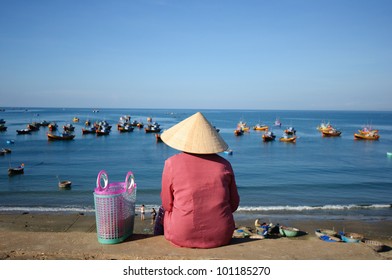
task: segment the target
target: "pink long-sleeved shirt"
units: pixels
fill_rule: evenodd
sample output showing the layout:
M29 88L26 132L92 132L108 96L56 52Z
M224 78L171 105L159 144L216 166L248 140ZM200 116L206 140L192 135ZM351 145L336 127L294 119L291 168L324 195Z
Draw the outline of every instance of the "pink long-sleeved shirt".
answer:
M201 155L185 153L180 153L166 160L162 177L162 187L161 194L162 204L165 210L164 223L164 234L166 239L178 246L196 248L212 248L228 244L230 242L235 226L232 213L238 208L239 202L239 198L234 175L231 164L225 159L216 154Z

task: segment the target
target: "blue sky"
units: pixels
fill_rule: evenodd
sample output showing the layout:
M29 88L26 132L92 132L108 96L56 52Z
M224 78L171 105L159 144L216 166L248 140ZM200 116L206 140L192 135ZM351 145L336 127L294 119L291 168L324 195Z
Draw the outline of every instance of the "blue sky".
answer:
M0 0L0 107L8 106L148 108L257 109L392 110L392 1L334 0L249 0L239 1L139 0L130 1L44 0Z

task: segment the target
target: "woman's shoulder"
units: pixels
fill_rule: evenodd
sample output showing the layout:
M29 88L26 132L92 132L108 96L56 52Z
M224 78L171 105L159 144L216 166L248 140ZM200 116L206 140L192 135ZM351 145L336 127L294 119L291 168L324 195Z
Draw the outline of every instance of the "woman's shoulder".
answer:
M227 166L231 166L230 162L226 159L217 154L195 154L187 153L183 152L172 156L170 158L166 159L166 164L181 164L184 162L197 162L204 161L206 160L211 162L215 162L218 164L222 164Z

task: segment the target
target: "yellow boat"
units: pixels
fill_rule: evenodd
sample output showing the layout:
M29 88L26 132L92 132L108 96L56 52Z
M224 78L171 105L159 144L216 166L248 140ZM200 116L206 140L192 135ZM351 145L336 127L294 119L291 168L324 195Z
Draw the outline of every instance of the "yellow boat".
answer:
M318 131L322 132L326 130L333 129L333 126L328 122L329 123L322 122L317 128Z
M362 129L357 131L359 132L358 133L354 133L354 139L372 140L378 140L379 138L378 130L374 129L373 130L370 126L366 126Z
M79 118L75 117L73 119L74 124L75 123L79 122Z
M378 133L354 133L354 137L355 139L370 140L378 140L380 136L379 137Z
M369 125L367 125L362 128L363 129L358 130L359 134L378 134L379 131L375 129L374 129Z
M262 131L268 130L270 128L266 125L262 125L258 124L254 126L253 129L253 130Z
M378 130L374 130L374 129L369 130L365 128L361 130L358 130L359 134L378 134Z
M296 138L298 137L294 136L292 137L281 137L279 140L282 142L289 142L294 143L296 142Z
M237 129L241 129L243 132L248 132L250 129L246 122L240 121L237 125Z

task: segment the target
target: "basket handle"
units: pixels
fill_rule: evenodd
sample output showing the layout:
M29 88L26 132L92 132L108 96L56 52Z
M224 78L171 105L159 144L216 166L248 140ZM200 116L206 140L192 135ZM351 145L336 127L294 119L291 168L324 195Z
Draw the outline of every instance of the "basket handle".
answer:
M98 190L100 191L107 190L108 182L108 176L105 170L102 170L98 173L96 185ZM103 181L104 182L104 186L102 186L101 182Z
M126 176L125 183L125 187L126 191L129 191L134 189L135 187L136 189L136 185L133 173L130 171L129 171Z

